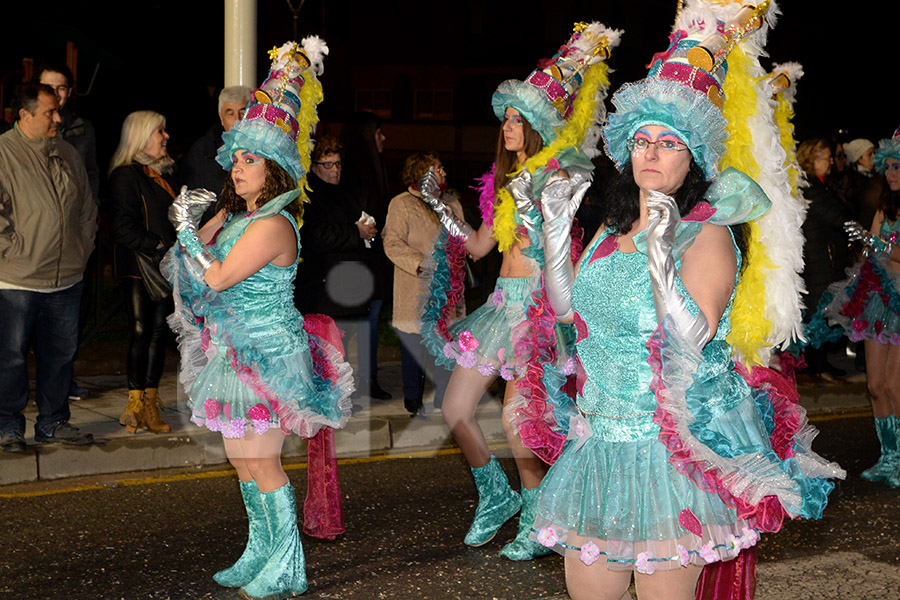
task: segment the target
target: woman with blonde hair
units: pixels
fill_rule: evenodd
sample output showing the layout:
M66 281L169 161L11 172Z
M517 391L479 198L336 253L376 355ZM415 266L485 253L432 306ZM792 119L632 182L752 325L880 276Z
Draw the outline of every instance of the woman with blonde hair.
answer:
M160 417L161 400L158 395L159 382L163 371L168 337L167 317L172 311L171 295L153 284L160 259L175 241L175 231L168 219L168 209L175 197L174 164L167 151L168 134L164 115L151 111L136 111L127 116L122 127L120 141L111 161L109 173L109 200L112 236L115 243L115 274L126 290L129 321L131 334L126 359L128 400L119 422L131 433L144 428L154 433L166 433L172 430Z

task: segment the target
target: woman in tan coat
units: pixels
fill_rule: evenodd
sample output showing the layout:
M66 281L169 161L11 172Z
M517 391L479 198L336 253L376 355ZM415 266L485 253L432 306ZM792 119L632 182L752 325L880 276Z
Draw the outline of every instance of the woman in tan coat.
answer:
M446 174L437 153L415 153L407 158L401 177L408 190L391 199L382 235L385 252L394 265L393 298L393 325L401 342L401 362L405 406L412 417L424 414L423 395L426 370L430 371L435 390L434 408L440 407L451 372L435 365L434 360L421 343L421 297L428 292L423 289L422 264L431 254L441 229L440 222L418 191L416 181L433 166L442 190L442 199L458 217L462 219L462 209L458 200L446 192ZM461 306L459 317L464 314Z

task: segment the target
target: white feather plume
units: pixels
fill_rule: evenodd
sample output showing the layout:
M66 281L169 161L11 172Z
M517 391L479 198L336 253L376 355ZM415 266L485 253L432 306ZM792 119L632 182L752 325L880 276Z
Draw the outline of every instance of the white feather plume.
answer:
M302 40L302 46L311 63L311 67L316 76L322 75L324 68L324 57L328 55L329 49L324 40L317 36L313 35L307 37Z

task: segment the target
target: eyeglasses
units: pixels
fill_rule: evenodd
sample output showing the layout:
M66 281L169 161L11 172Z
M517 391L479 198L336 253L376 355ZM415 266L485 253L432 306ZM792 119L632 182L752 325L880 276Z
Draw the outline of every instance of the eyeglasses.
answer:
M671 153L683 151L688 149L686 144L677 141L665 139L654 141L644 138L634 138L625 141L626 146L630 152L642 152L647 150L650 146L655 145L659 151L666 153Z
M434 167L434 171L441 174L446 175L446 173L445 168L441 165Z
M890 171L900 171L900 162L895 162L893 163L885 163L884 168L885 172Z
M321 161L314 164L319 165L325 169L330 170L333 168L342 168L342 161Z

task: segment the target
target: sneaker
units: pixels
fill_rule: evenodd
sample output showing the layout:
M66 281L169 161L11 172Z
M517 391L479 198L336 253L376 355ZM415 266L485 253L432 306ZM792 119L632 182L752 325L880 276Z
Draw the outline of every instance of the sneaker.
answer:
M24 434L18 431L8 431L0 433L0 450L10 453L24 453L26 449Z
M72 381L68 395L68 401L79 401L87 399L90 395L89 390L79 385L74 381Z
M52 425L49 432L42 432L35 426L35 441L43 443L59 443L79 446L93 443L93 438L92 434L82 432L77 428L65 421Z

